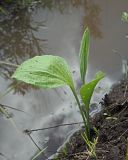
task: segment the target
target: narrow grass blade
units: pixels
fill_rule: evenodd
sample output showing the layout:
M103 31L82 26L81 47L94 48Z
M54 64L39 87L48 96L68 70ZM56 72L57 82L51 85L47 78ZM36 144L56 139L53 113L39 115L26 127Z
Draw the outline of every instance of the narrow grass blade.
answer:
M8 88L4 94L0 95L0 100L3 98L10 92L14 89L13 85L12 87Z
M32 160L37 160L35 159L39 157L38 156L42 154L47 148L47 147L43 149L32 158Z
M20 132L16 124L12 118L11 118L9 114L4 108L0 106L0 112L4 114L6 118L8 118L11 123L17 131L19 133Z

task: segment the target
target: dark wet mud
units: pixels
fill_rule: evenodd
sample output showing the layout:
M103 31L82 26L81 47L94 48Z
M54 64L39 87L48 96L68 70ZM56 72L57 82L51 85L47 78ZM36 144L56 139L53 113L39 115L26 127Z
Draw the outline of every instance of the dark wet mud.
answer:
M102 102L101 103L103 107L103 110L99 113L92 119L92 123L98 130L99 131L98 136L98 142L96 146L96 151L97 159L100 160L125 160L126 158L127 143L128 131L128 80L122 80L121 82L113 86L110 92L110 93L105 95ZM83 130L79 130L81 131L76 132L70 139L68 143L66 143L64 148L60 151L63 152L58 156L57 160L91 160L94 158L88 157L86 150L86 145L82 137L81 136L81 132L82 134ZM91 132L92 138L94 138L95 134L93 130Z

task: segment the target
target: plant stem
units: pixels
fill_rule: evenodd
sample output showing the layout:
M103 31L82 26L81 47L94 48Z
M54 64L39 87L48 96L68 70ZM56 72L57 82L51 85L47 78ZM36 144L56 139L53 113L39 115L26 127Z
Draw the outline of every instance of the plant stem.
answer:
M88 109L88 111L86 111L86 119L87 119L87 124L86 125L87 125L87 135L89 140L90 140L90 118L89 118L89 109ZM89 107L88 107L89 108Z
M90 137L89 134L88 122L87 118L88 117L87 114L86 112L86 115L82 109L81 104L80 106L80 102L76 93L75 88L70 87L71 90L75 98L79 108L81 115L83 119L84 124L86 131L87 136ZM87 117L86 117L86 116L87 116Z

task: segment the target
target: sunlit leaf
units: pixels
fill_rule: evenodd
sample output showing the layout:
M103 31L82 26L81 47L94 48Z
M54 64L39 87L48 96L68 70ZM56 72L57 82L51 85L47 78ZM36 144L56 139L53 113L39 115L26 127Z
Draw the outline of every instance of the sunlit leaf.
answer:
M80 47L79 60L80 58L80 70L81 78L84 85L85 82L85 77L87 69L88 57L89 53L89 49L90 37L90 33L88 28L87 28L84 33L82 39Z
M95 77L95 79L88 83L83 85L80 90L80 94L83 102L84 102L86 108L88 111L89 107L90 101L95 88L95 87L99 81L103 78L105 77L103 76L105 76L103 72L98 72Z
M66 62L63 58L56 56L49 55L46 55L42 56L37 56L26 61L21 64L16 70L12 77L13 78L27 83L41 88L53 88L61 86L67 85L73 88L74 87L71 73L68 66Z

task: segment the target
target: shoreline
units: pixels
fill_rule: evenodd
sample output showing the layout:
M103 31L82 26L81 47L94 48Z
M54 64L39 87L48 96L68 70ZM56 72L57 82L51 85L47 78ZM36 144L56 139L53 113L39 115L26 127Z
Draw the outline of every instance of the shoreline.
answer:
M126 156L128 132L128 85L128 81L127 79L125 80L121 80L120 83L116 83L111 87L110 92L103 97L103 101L101 103L103 109L92 118L92 125L94 128L95 126L98 131L98 141L96 145L96 150L97 160L121 160L125 159ZM87 160L92 160L95 158L89 157L88 156L86 150L86 145L82 137L81 136L82 131L83 133L83 129L81 129L72 134L68 139L60 148L62 148L58 151L61 152L56 154L52 156L54 160L84 160L89 159ZM92 137L95 137L95 134L93 130L91 132Z

